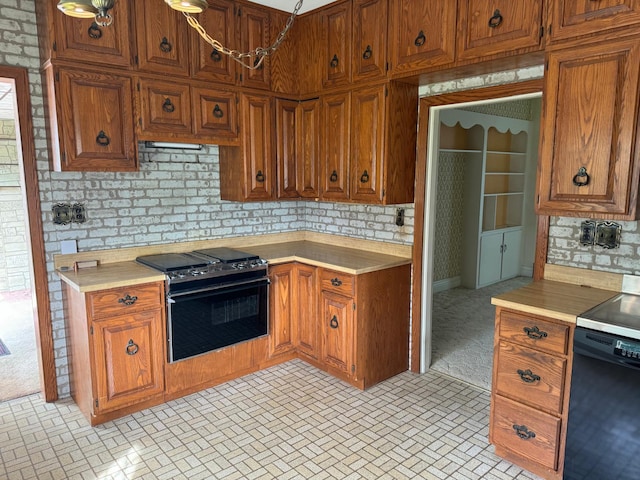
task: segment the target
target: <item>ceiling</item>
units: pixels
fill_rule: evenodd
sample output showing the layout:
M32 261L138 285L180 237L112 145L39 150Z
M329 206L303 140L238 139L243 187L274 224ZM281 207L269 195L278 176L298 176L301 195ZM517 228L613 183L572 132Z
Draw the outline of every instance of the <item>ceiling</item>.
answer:
M250 0L254 3L274 8L288 12L292 12L298 0ZM333 2L334 0L303 0L303 4L299 13L304 13L318 8Z

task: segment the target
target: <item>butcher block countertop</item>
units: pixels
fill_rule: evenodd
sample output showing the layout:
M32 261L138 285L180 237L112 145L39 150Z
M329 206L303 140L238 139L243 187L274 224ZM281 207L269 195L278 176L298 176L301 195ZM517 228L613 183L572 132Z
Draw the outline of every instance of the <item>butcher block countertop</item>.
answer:
M572 323L576 323L576 317L588 310L616 295L616 291L544 279L540 281L533 282L526 286L513 291L498 295L492 298L492 305L561 320Z
M282 237L267 237L262 240L277 240L270 243L250 243L245 240L241 242L229 241L195 242L165 246L140 247L106 251L86 252L75 254L59 255L54 259L59 277L77 291L86 292L164 280L164 275L148 267L138 264L134 261L137 256L167 252L187 252L202 248L225 246L259 255L274 264L296 261L319 267L327 268L349 274L357 275L411 263L411 247L392 245L387 249L381 242L342 242L340 238L328 235L320 237L316 235L309 239L295 235ZM73 270L72 265L77 261L95 260L99 262L99 266Z

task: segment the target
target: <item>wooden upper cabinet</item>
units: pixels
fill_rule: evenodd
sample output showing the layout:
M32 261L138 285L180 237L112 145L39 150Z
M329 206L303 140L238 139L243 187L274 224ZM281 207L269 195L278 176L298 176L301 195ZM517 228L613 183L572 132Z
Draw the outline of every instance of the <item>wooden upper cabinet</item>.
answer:
M325 96L322 100L322 109L323 127L321 157L322 173L321 177L322 191L322 197L326 199L339 200L349 200L349 195L350 143L351 96L349 92Z
M189 136L192 132L191 103L189 84L146 79L139 79L140 125L139 139L144 140L157 140L163 138L153 134L171 135L180 134Z
M458 43L457 58L461 60L477 58L497 54L514 53L521 53L541 48L543 0L459 0Z
M273 196L273 187L275 180L275 164L272 146L272 109L270 97L250 94L242 94L240 102L241 147L220 147L219 153L220 159L220 183L221 199L237 201L254 201L271 200Z
M137 37L138 57L138 66L140 70L156 73L164 73L185 76L189 75L188 25L182 13L175 11L162 2L154 0L135 0L135 17Z
M233 84L236 80L235 76L237 63L228 56L220 52L203 39L195 30L191 29L192 78L211 80L222 83ZM208 34L225 46L233 49L237 41L235 34L235 7L232 2L210 1L208 8L201 14L196 17Z
M238 5L240 20L240 34L242 51L247 52L252 51L259 47L267 48L270 44L270 15L268 11L263 9L244 4ZM240 75L242 86L251 87L262 89L270 89L270 61L267 56L261 65L256 69L251 69L243 68Z
M577 43L548 53L548 70L545 74L545 89L538 173L538 200L536 214L574 216L595 216L611 219L636 219L639 213L637 208L640 159L639 108L640 37L631 37L588 45Z
M56 9L57 0L46 0L51 4L54 28L50 29L50 33L56 32L56 36L53 40L53 54L54 58L87 63L91 63L128 68L132 65L133 58L131 25L130 2L117 2L110 13L113 17L113 23L107 27L98 26L94 21L66 16Z
M377 203L382 200L384 155L385 151L385 92L386 86L376 87L355 90L352 94L352 133L351 156L351 187L350 196L352 200Z
M299 102L291 100L276 99L276 153L278 177L277 182L277 188L278 198L317 198L319 194L319 153L320 131L320 101L315 99Z
M353 53L352 77L354 82L359 80L382 77L386 74L387 62L387 32L388 10L388 0L353 0L353 38L352 45Z
M55 97L55 111L51 111L52 125L57 125L59 129L52 128L52 136L54 169L60 171L137 171L137 143L134 138L132 82L129 77L117 75L108 75L93 72L49 67L47 71L48 92L52 102Z
M219 144L238 144L238 95L234 92L192 87L192 112L195 140L200 141L208 141Z
M550 5L550 24L549 33L550 41L564 40L569 38L582 36L622 27L633 25L640 25L640 3L636 0L554 0Z
M404 0L390 0L390 29L388 38L391 63L390 68L393 73L400 73L446 65L453 62L455 53L456 17L457 1L447 0L426 1Z
M323 87L329 87L348 84L351 79L351 33L352 13L351 2L343 2L320 12L323 37L322 41L323 47L321 57L323 76L322 83Z

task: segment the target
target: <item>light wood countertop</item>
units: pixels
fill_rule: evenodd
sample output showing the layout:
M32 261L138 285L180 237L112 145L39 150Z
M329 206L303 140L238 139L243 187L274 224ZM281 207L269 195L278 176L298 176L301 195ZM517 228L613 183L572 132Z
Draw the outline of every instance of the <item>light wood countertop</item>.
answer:
M346 273L356 275L412 263L411 258L372 251L304 240L242 247L228 246L259 255L268 260L270 264L276 264L294 261L302 262L310 265L327 268ZM164 281L164 274L130 260L111 263L102 263L97 267L84 268L77 271L70 269L65 271L58 269L57 273L61 279L77 291L86 292L156 281Z
M615 291L549 280L544 280L534 282L524 287L493 297L492 304L496 306L512 309L532 314L544 316L573 323L575 323L577 316L616 295Z

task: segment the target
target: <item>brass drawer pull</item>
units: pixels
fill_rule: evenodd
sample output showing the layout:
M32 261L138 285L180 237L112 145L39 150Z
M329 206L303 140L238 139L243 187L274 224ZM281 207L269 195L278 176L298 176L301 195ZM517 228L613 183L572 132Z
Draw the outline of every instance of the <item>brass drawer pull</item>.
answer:
M126 347L126 354L131 356L136 354L139 350L139 346L131 339L130 339Z
M222 59L222 57L220 53L217 49L214 48L211 53L210 56L211 60L215 62L220 62Z
M260 170L259 170L256 175L255 178L257 182L262 183L265 181L265 177L262 171Z
M426 39L424 32L421 30L418 35L414 41L414 45L418 47L424 46Z
M331 318L330 323L330 327L333 329L337 329L339 325L337 317L335 315Z
M172 113L175 111L175 107L170 98L167 97L163 103L162 107L163 111L167 112L168 113Z
M368 173L367 170L364 170L363 174L361 175L360 180L361 183L365 183L369 182L370 178Z
M334 54L333 58L331 59L330 64L331 68L335 68L337 67L339 63L339 58L338 60L337 54Z
M517 372L519 375L522 381L526 383L533 383L541 380L541 377L533 373L530 369L524 370L518 369Z
M102 30L99 27L94 21L89 28L88 33L89 37L96 40L101 38L103 34Z
M216 104L213 110L213 116L217 118L221 118L224 116L224 112L223 111L220 107L219 104Z
M363 59L367 60L371 58L372 54L373 53L370 45L367 45L367 46L362 55Z
M531 431L524 425L515 425L515 423L512 427L519 438L526 440L528 440L536 437L536 436L535 432Z
M105 147L110 145L110 139L108 135L107 135L102 129L98 134L96 138L96 144L100 146L105 146Z
M503 17L498 9L496 9L493 15L489 20L487 25L491 28L496 28L500 25L501 25L503 21Z
M539 340L547 337L548 336L547 332L543 331L542 331L536 326L532 327L524 327L523 330L529 338L536 339L534 340Z
M119 299L118 302L124 305L129 306L133 305L137 300L139 298L136 296L131 296L128 294L124 297Z
M161 42L159 46L160 50L165 53L168 53L172 51L172 46L171 44L166 37L163 37Z
M341 286L343 282L339 279L337 277L332 279L331 280L331 284L336 287L337 287Z
M584 167L580 167L578 173L573 177L572 181L574 185L579 187L588 185L590 181L590 177L587 172L585 167L583 166Z
M338 175L336 170L333 170L333 171L330 176L329 181L330 179L330 182L334 183L338 181Z

